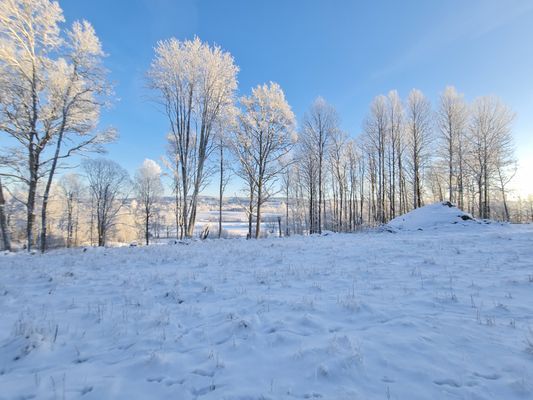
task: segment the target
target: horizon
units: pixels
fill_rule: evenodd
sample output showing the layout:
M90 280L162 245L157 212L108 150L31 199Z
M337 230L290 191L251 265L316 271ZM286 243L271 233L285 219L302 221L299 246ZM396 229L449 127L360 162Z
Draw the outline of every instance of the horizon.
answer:
M321 96L336 108L340 116L342 128L353 138L359 134L370 103L375 96L396 89L404 100L411 88L421 89L435 107L440 93L449 85L455 86L468 102L482 95L496 95L516 113L513 132L519 168L512 184L514 197L533 195L533 183L528 175L533 169L533 114L530 110L533 99L533 81L528 77L533 68L533 51L526 45L533 34L533 4L525 1L512 2L512 6L494 1L477 1L465 5L455 1L444 4L387 3L359 5L344 1L325 4L316 1L283 3L279 1L253 4L242 1L221 4L213 1L186 1L179 4L168 0L128 2L127 8L120 2L107 3L98 0L90 2L60 2L68 27L76 20L85 19L92 23L107 55L106 66L115 85L116 102L102 114L101 126L115 126L119 132L119 140L108 147L108 157L117 161L132 175L146 157L158 161L165 152L167 120L149 98L151 94L145 86L144 76L152 59L157 41L175 37L180 41L196 36L231 53L240 69L237 97L249 94L252 87L272 80L280 84L299 121L317 96ZM239 192L240 184L234 181L229 189L234 195ZM211 195L213 190L209 186L204 194Z

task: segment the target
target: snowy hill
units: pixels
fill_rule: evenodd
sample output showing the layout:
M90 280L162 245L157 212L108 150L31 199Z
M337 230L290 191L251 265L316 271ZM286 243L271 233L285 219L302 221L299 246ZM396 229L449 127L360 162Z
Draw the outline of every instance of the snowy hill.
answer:
M43 256L22 254L0 257L0 399L297 399L532 399L533 391L533 226L472 225L470 229L414 231L399 235L379 233L334 235L260 240L218 240L148 247L54 251Z
M448 202L440 202L418 208L411 211L390 221L386 226L392 230L407 231L413 231L448 227L453 224L468 225L475 221L471 215L464 212L455 206Z

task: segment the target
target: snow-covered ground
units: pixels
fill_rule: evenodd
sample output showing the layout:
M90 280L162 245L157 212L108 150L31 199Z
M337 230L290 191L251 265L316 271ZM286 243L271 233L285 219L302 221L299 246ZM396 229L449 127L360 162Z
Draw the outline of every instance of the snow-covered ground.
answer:
M258 240L219 240L149 247L55 251L43 256L23 254L0 256L0 399L147 399L448 399L533 399L533 226L470 223L447 224L435 229L350 234Z

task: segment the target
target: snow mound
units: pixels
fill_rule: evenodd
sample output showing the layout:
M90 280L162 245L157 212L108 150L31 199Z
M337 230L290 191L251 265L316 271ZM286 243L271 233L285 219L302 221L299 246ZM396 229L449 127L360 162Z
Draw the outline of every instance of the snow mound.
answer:
M454 224L459 224L463 225L472 223L475 219L469 214L464 212L449 202L441 202L421 207L411 211L390 221L386 226L387 230L398 231L410 231L440 228Z

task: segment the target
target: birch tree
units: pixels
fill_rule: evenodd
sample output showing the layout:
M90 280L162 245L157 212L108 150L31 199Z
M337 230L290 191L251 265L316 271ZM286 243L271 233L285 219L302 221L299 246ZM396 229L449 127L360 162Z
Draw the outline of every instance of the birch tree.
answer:
M150 225L158 202L163 193L163 188L161 180L161 167L154 161L149 159L145 159L141 166L136 172L134 180L134 186L136 198L142 215L144 231L144 236L146 245L149 245L150 233Z
M84 191L80 176L77 174L65 174L59 181L59 187L63 195L65 208L64 212L65 216L66 242L67 248L73 247L71 246L77 244L77 234L79 227L79 216L81 199Z
M321 97L318 97L314 102L309 111L304 117L302 124L301 136L310 157L308 161L316 160L317 165L316 169L317 173L317 224L316 229L318 233L321 233L323 224L324 198L324 167L328 153L328 147L332 136L338 128L338 116L336 110Z
M7 219L5 207L6 202L5 200L3 187L2 182L0 176L0 228L2 237L3 249L9 251L11 250L11 245L10 234Z
M345 221L347 214L346 208L347 204L348 176L348 165L349 159L348 154L350 149L347 136L343 131L337 130L332 136L329 148L331 174L332 178L333 196L333 211L335 226L338 231L346 230Z
M409 93L406 112L408 141L411 165L412 181L413 208L417 208L423 206L423 173L428 161L429 152L432 116L430 103L420 90L414 89Z
M58 3L46 0L1 0L0 5L0 124L0 129L12 137L26 160L27 170L22 173L8 169L1 174L27 184L28 192L25 204L27 211L26 233L28 251L32 248L35 217L35 205L39 180L46 177L41 210L41 251L46 248L46 212L52 182L60 161L84 150L101 150L101 144L113 139L114 134L110 132L96 132L100 109L105 103L109 90L105 71L101 65L103 54L100 43L91 25L86 21L74 22L71 29L62 32L59 24L65 21Z
M390 214L391 219L396 217L397 213L401 214L405 213L405 199L406 195L405 190L404 155L405 151L404 128L404 113L402 103L397 91L393 90L387 96L388 137L390 142L388 148L389 190Z
M295 117L279 85L273 82L253 88L251 95L242 97L240 101L243 108L242 112L239 116L239 124L234 141L235 153L250 184L250 195L253 204L253 194L256 193L255 206L256 225L255 230L255 237L259 239L261 222L261 207L272 193L273 185L286 165L282 162L290 151L296 141L295 124Z
M388 129L387 98L382 95L375 97L370 108L370 113L365 122L364 128L367 139L367 150L369 153L369 159L372 164L370 170L371 188L375 190L375 219L378 223L382 223L386 222L386 198L387 188L386 155L386 142L388 139ZM374 198L374 192L371 197Z
M453 86L448 86L441 95L439 106L437 113L437 123L440 136L440 153L447 166L448 200L451 202L457 202L459 209L463 207L464 198L463 200L464 164L465 132L468 116L467 107L464 101L462 94L459 94Z
M157 94L157 100L162 106L170 125L170 138L176 150L176 167L179 171L181 191L183 198L183 217L185 236L191 237L194 230L198 196L205 183L208 173L206 166L209 156L216 147L213 138L217 121L226 115L228 109L234 107L234 94L237 87L236 77L238 70L231 55L217 46L210 46L197 38L181 42L173 38L157 43L155 50L155 56L148 73L148 84Z
M83 163L83 168L87 179L89 192L93 208L92 212L96 221L96 229L98 242L98 246L105 246L107 242L110 231L115 226L119 213L124 206L128 198L130 182L128 173L114 161L102 158L87 160Z
M478 211L480 218L490 218L490 205L491 189L498 180L500 184L507 179L498 176L504 166L512 165L513 144L511 132L511 128L514 116L510 109L497 98L492 96L485 96L475 100L472 106L471 118L468 137L471 147L470 167L476 181L478 201Z
M318 171L318 166L317 157L313 149L312 143L307 141L308 137L301 133L296 153L296 158L299 166L298 171L299 178L298 183L302 188L302 192L306 191L307 197L307 223L308 233L311 234L318 233L318 207L317 203Z
M223 200L225 191L228 184L231 179L231 172L230 165L228 161L226 153L228 147L225 139L221 134L218 139L219 165L219 188L218 215L218 238L222 237L223 204Z

